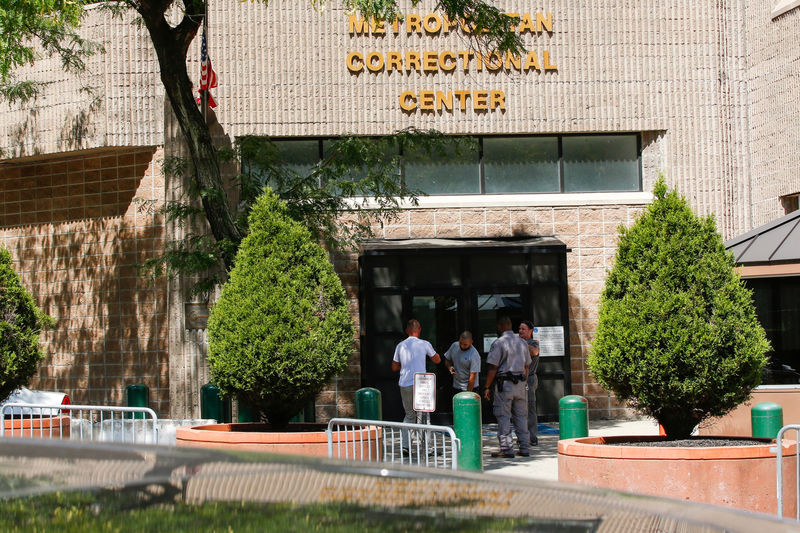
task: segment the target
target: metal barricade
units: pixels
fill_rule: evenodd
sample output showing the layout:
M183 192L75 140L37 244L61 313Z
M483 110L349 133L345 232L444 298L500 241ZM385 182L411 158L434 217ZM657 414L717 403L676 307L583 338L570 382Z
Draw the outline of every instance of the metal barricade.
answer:
M782 442L787 431L795 431L795 437L794 442L799 444L795 445L794 484L795 512L794 520L800 520L800 425L786 425L780 429L777 435L775 448L769 451L776 451L777 509L777 518L783 518L783 509L784 505L783 492L783 461L784 459Z
M0 437L48 438L144 444L158 444L158 417L152 409L141 407L127 407L75 405L56 405L17 403L9 403L0 407Z
M432 425L343 418L335 418L330 420L326 431L328 444L328 457L355 460L359 460L457 470L461 443L451 427Z

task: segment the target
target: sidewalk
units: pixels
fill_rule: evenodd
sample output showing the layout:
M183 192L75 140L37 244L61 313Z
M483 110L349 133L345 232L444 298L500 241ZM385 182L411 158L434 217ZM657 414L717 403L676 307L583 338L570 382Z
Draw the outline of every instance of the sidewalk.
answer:
M557 480L557 448L559 437L557 422L539 423L538 447L531 447L531 457L518 456L513 459L495 458L491 457L491 452L498 450L497 429L497 424L484 424L483 429L483 459L484 471L488 473L521 477L532 479ZM640 420L589 420L589 436L628 435L658 435L658 427L656 421L644 419Z

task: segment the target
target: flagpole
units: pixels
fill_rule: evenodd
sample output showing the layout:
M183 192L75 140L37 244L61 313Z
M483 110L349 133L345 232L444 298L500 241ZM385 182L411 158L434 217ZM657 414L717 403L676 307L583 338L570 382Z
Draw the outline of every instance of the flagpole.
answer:
M204 9L203 28L203 32L205 40L206 52L206 56L209 57L208 48L208 4L209 0L205 0ZM204 122L208 125L208 98L210 87L207 86L205 91L202 92L202 113Z

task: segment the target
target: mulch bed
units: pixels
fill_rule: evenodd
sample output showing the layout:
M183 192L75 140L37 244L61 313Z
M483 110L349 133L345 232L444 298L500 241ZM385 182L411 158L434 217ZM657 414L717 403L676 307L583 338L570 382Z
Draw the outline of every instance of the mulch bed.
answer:
M617 446L661 447L694 447L698 448L705 447L753 446L766 444L770 442L766 439L722 438L690 438L692 439L672 440L637 441L633 442L610 442L605 444Z

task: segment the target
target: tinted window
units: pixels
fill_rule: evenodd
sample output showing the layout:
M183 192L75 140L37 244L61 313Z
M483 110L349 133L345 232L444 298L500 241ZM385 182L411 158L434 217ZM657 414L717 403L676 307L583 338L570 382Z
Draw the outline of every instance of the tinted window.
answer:
M800 382L800 277L788 277L784 278L770 278L745 280L746 285L753 290L753 297L757 315L773 349L768 353L769 361L764 373L763 384L796 384Z
M564 192L609 191L628 191L639 190L639 171L637 139L634 135L621 136L569 136L563 138Z
M286 165L286 167L302 175L307 175L320 160L319 151L319 142L316 140L281 140L277 141L273 141Z
M558 192L560 188L558 166L558 137L504 137L502 138L485 138L483 142L483 161L486 193Z
M435 150L430 153L423 149L417 149L409 150L404 156L405 181L410 188L422 190L429 194L475 194L480 193L479 153L476 145L471 148L453 144L453 148L441 153Z

